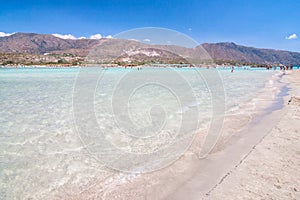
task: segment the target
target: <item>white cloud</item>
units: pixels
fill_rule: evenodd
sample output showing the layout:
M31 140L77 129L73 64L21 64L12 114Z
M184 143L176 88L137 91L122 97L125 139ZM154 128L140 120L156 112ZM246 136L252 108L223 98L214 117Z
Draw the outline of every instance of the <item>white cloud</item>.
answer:
M52 34L53 36L64 39L75 39L73 40L78 39L87 39L87 38L83 36L81 37L76 38L76 37L70 34L63 35L61 34ZM100 34L96 34L92 35L88 38L91 39L101 39L102 37L102 35ZM106 36L106 38L113 38L111 37L113 36L110 35Z
M75 40L82 39L86 39L88 38L84 36L78 37L78 38L71 34L64 34L66 35L56 33L51 35L53 35L53 36L63 39L71 39ZM89 37L89 39L99 39L103 38L101 34L94 34ZM15 33L8 33L0 32L0 37L3 37L8 36L13 34ZM104 38L114 38L110 35L108 35Z
M52 34L53 36L63 39L78 39L76 37L70 34L63 35L61 34Z
M189 31L192 31L192 28L188 28Z
M128 39L132 41L141 42L139 40L135 39L131 38L133 39Z
M150 42L151 40L147 38L146 38L142 41L146 42Z
M102 35L100 34L94 34L96 35L92 35L91 34L90 39L101 39L102 37Z
M295 34L292 34L287 37L285 38L289 40L293 39L297 39L298 38L297 34L293 33Z
M4 37L9 36L15 34L13 33L8 33L0 32L0 37Z
M53 35L53 36L63 39L74 39L72 40L81 39L87 39L87 37L84 37L84 36L76 38L74 35L70 34L60 34L56 33L51 35ZM89 39L99 39L103 38L101 34L94 34L89 37ZM0 37L4 37L9 36L14 34L16 33L10 33L0 32ZM110 39L114 37L111 35L107 35L108 36L104 37Z

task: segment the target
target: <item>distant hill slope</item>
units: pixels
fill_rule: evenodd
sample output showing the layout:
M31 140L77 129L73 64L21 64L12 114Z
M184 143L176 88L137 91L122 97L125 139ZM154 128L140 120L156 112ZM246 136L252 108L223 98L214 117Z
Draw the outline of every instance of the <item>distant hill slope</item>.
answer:
M284 51L269 49L262 49L251 47L247 47L235 44L236 43L219 43L213 44L205 43L201 45L208 53L213 59L220 60L224 60L228 61L229 60L240 61L248 63L267 64L283 64L288 65L292 64L297 65L295 64L300 64L300 53L294 52Z
M187 57L192 57L202 48L204 48L212 58L220 63L224 63L230 61L246 63L265 64L283 64L287 65L291 64L296 65L300 65L300 53L295 52L283 51L268 49L260 49L252 47L248 47L237 45L233 43L219 43L213 44L209 43L205 43L197 47L192 49L171 45L150 45L129 40L125 43L130 44L136 47L145 49L146 48L151 49L152 55L156 47L167 51L170 50L175 53L180 52L180 56ZM26 53L33 54L56 53L60 54L67 53L71 53L80 56L85 56L96 46L104 42L109 40L109 43L115 48L111 48L110 51L118 51L120 46L121 48L124 44L124 40L114 39L115 40L107 39L94 40L88 39L78 39L80 40L63 39L47 34L23 33L18 33L5 37L0 37L0 53ZM161 56L166 55L165 53L157 52Z
M80 40L62 39L48 34L22 33L16 33L12 35L7 37L0 37L0 52L5 53L28 53L33 54L56 53L61 53L65 52L68 53L72 52L84 56L91 48L100 42L97 40L82 39Z

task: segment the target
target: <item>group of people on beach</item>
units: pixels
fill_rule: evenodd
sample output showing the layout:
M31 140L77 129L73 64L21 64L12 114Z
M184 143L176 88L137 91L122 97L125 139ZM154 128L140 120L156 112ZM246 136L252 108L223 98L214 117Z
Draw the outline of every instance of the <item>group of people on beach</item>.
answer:
M293 70L293 65L288 65L290 66L285 65L281 65L279 66L280 70ZM266 69L269 70L273 68L271 67L273 66L267 66ZM277 68L277 66L275 66L273 67L275 71Z

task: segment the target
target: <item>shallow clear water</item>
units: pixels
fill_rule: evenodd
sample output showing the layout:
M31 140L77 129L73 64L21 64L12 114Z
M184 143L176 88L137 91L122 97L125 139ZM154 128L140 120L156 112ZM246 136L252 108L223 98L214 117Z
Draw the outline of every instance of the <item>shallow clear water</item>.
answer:
M35 198L49 198L62 193L77 193L92 182L102 180L116 172L112 169L127 169L122 158L126 153L143 157L150 168L162 164L163 160L152 160L158 156L156 152L172 141L181 145L178 151L172 148L172 155L168 154L170 149L162 152L165 157L171 156L171 160L165 159L166 164L183 152L186 143L177 143L197 129L205 128L212 118L212 96L209 91L213 85L209 86L201 76L201 70L187 69L144 69L140 71L133 69L121 69L117 68L104 70L89 68L82 73L79 68L47 68L15 69L1 68L0 74L0 198L4 199ZM219 101L226 104L226 110L232 109L256 96L258 92L275 73L274 71L237 70L233 73L227 70L219 70L220 76L214 72L214 77L216 82L222 81L225 93L225 99ZM144 168L142 161L129 164ZM107 147L107 140L112 145ZM143 156L153 153L150 157ZM118 152L111 148L116 147Z

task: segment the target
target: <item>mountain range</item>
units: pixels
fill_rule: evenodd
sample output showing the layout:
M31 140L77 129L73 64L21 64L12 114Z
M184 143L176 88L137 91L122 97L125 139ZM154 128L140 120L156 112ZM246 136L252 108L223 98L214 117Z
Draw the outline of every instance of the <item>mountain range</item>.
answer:
M109 39L105 38L97 40L93 39L62 39L49 34L23 33L16 33L12 35L4 37L0 37L0 62L5 55L6 60L9 55L35 55L35 60L37 57L41 60L46 59L41 57L49 54L56 55L70 55L79 58L93 57L93 53L106 62L109 62L111 57L119 62L129 62L139 61L139 63L145 62L165 62L170 63L173 59L173 62L184 62L199 55L206 58L212 58L215 63L220 64L255 64L259 65L268 64L300 65L300 53L279 50L267 49L263 49L238 45L234 43L225 42L221 43L205 43L193 48L188 48L172 45L152 45L132 40L114 39ZM27 56L27 60L32 58Z

